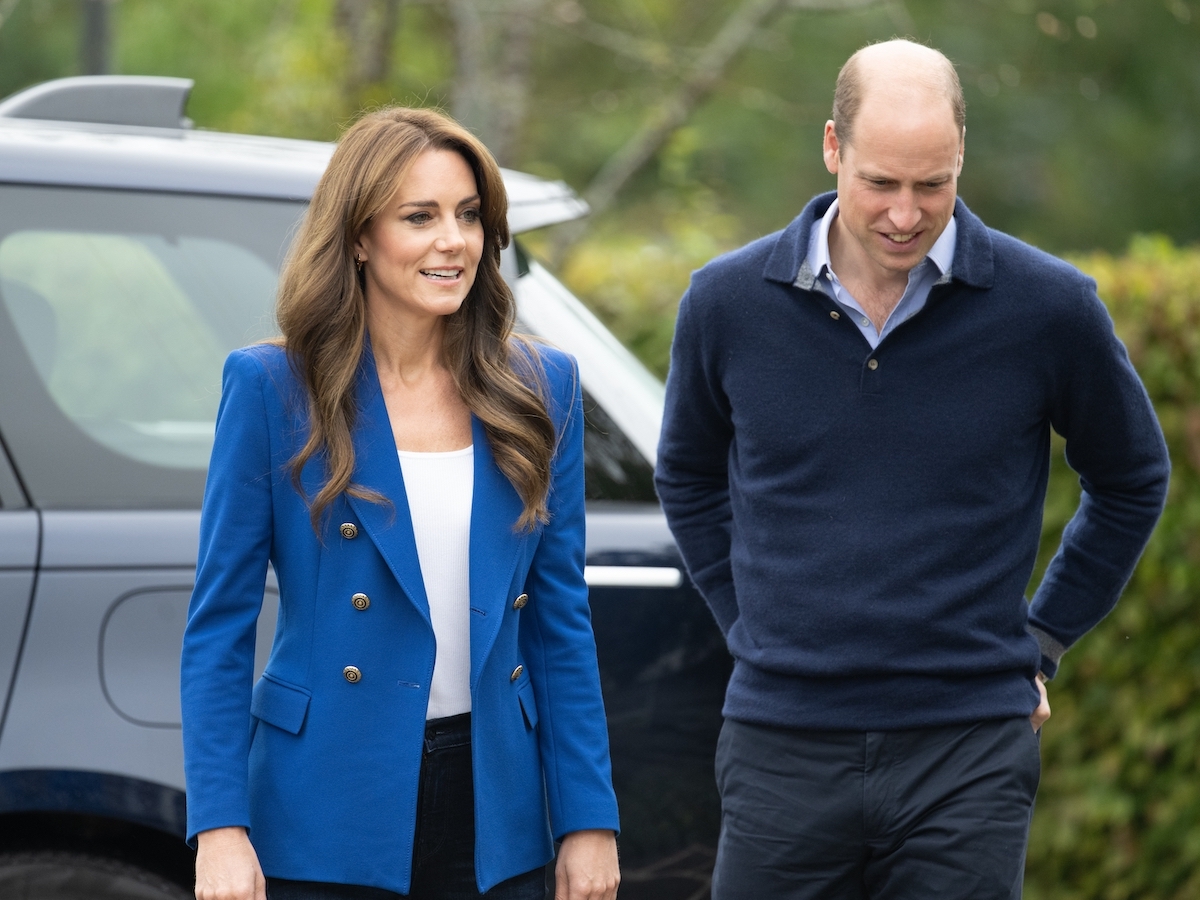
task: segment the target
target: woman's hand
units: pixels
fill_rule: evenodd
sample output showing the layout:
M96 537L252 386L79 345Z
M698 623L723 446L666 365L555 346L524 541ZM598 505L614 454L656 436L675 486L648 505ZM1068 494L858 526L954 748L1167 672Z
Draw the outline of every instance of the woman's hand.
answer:
M1040 696L1040 701L1038 706L1030 717L1031 724L1035 733L1039 731L1042 726L1051 716L1051 710L1045 685L1045 677L1039 672L1036 677L1036 683Z
M265 880L255 851L244 827L224 827L201 832L198 836L195 897L199 900L266 900Z
M620 879L615 834L609 830L585 830L567 834L561 842L555 873L555 900L614 900Z

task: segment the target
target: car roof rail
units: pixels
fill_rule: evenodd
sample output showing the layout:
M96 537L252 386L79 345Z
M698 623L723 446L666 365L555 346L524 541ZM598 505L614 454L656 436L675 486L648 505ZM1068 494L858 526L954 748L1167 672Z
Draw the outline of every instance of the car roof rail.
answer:
M194 81L190 79L158 76L131 76L113 75L71 77L49 81L23 90L0 102L0 118L32 119L165 128L190 128L193 122L183 115Z

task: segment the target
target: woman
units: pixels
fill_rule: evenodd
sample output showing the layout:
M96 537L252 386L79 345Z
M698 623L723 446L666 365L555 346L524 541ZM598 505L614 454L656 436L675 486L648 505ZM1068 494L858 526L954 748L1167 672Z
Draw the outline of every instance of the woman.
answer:
M584 523L581 396L572 359L513 336L514 300L499 271L500 250L507 244L506 199L498 167L481 143L455 123L432 111L395 108L369 114L346 133L319 184L281 280L278 310L282 341L235 351L228 360L202 517L199 566L183 648L182 685L190 841L196 842L198 900L389 897L525 899L544 896L542 870L560 837L556 895L573 900L611 900L617 890L616 811L583 568ZM267 671L252 688L255 625L269 560L278 577L281 608Z

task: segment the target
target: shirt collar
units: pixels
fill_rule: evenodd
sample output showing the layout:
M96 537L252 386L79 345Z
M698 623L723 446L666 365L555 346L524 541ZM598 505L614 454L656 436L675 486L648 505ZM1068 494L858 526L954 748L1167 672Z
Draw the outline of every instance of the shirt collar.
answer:
M957 219L952 215L943 231L929 251L927 259L931 260L943 276L948 275L950 272L955 252L957 240Z
M820 277L832 271L832 267L829 248L829 230L838 213L839 207L839 200L835 198L823 217L817 222L810 239L810 247L808 257L810 265L816 277Z
M810 270L813 278L819 278L827 272L833 273L829 249L829 230L838 213L839 205L836 197L822 218L816 222L810 234L808 252L799 272L804 275L805 263ZM957 219L953 215L947 225L930 250L925 260L931 260L942 276L946 276L950 271L955 252L957 240ZM798 275L797 284L802 279Z

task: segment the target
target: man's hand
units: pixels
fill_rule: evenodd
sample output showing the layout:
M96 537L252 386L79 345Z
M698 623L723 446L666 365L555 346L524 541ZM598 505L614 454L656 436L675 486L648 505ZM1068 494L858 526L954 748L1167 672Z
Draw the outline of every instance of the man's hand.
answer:
M615 900L620 878L615 836L610 830L586 830L567 834L561 842L555 873L555 900Z
M202 832L198 836L198 848L196 860L196 880L195 895L198 900L266 900L265 880L254 849L249 840L246 829L241 827L225 827Z
M1045 678L1043 674L1039 672L1036 677L1035 681L1040 695L1040 701L1038 706L1030 717L1030 722L1035 733L1039 731L1042 726L1051 716L1051 708L1048 699L1047 690L1045 686Z

